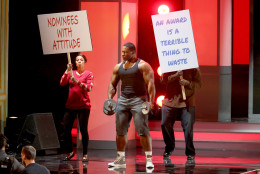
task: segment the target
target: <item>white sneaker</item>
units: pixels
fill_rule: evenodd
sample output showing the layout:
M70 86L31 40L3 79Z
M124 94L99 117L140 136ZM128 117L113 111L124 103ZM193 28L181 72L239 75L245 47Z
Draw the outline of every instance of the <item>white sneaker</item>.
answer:
M113 171L117 174L125 174L125 172L126 168L118 168L114 167L110 167L109 166L108 171Z
M147 155L146 160L146 168L154 168L154 164L152 162L152 156L150 156L148 157Z
M146 168L146 173L152 173L154 169L155 168Z
M152 162L148 161L146 163L146 168L154 168L154 164Z
M126 168L126 165L125 156L120 156L118 155L115 161L110 163L108 163L109 168L110 167L121 168Z

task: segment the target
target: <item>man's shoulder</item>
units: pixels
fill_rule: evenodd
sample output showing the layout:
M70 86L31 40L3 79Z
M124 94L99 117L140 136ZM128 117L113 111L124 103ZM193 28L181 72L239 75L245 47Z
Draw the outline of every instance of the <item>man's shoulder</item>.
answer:
M27 164L26 169L31 168L40 168L44 167L44 168L46 167L37 163L32 163L28 165Z
M139 63L138 64L138 69L142 71L148 71L152 70L152 69L149 63L141 59Z
M118 67L122 64L126 62L125 61L121 61L121 62L115 65L115 66L119 66Z
M144 59L137 58L140 59L139 64L147 63L147 62L143 60Z
M50 173L48 169L44 166L36 163L32 163L25 167L25 173L28 174L32 174L36 172L34 171L38 171L38 173L44 174L48 174Z
M124 61L123 61L119 63L114 66L114 71L118 71L120 66L122 66L120 65L124 63Z

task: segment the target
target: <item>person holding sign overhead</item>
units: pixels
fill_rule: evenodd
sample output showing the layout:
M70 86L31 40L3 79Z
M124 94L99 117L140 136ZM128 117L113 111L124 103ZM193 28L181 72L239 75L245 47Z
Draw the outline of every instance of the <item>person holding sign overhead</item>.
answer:
M123 61L114 67L112 76L109 84L108 91L108 99L113 99L116 93L117 86L120 80L122 81L121 90L121 96L117 99L116 116L116 131L117 157L115 161L108 164L109 167L122 168L126 168L125 154L125 150L127 143L127 134L131 119L133 118L135 124L136 130L140 136L140 140L141 144L144 149L146 157L146 168L154 168L152 161L152 146L151 137L149 132L148 121L148 114L144 114L142 111L142 105L146 100L146 94L147 96L146 87L147 87L151 108L155 110L155 103L154 99L155 95L154 74L152 69L150 65L146 62L136 57L136 49L134 44L130 43L123 44L122 53Z
M195 149L193 143L193 126L195 122L195 105L194 98L195 90L201 88L201 80L200 71L197 67L196 68L190 69L165 73L161 76L161 83L166 84L166 95L164 101L163 99L162 114L161 127L165 144L165 149L163 157L169 157L173 151L175 147L175 140L173 126L176 120L180 120L183 128L185 139L186 148L185 153L187 157L187 165L195 165ZM182 85L185 89L186 99L182 96Z
M75 61L77 69L72 71L72 64L69 63L65 72L62 77L60 82L61 86L69 85L69 93L68 98L66 104L66 110L64 116L64 137L66 148L69 152L64 160L67 161L71 159L75 155L73 151L72 140L71 132L75 118L78 117L79 121L81 136L82 134L83 154L83 162L87 162L88 158L87 154L89 138L88 133L88 121L91 107L89 95L88 93L92 90L93 86L93 73L85 69L84 67L87 62L85 55L80 54L76 57L76 61Z

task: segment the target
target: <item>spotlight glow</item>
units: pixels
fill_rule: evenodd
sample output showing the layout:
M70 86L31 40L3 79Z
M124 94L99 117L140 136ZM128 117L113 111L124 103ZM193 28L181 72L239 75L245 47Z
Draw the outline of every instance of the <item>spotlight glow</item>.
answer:
M169 13L170 10L168 6L166 5L161 5L160 7L159 5L158 12L160 14L164 14Z
M9 118L13 119L17 119L19 117L13 116L9 117Z
M160 67L160 65L157 70L158 75L161 76L162 75Z
M128 35L129 34L130 22L129 13L128 13L124 16L122 29L123 35L124 40Z
M161 108L162 106L162 101L164 100L165 96L162 95L158 97L157 100L157 106L158 104Z

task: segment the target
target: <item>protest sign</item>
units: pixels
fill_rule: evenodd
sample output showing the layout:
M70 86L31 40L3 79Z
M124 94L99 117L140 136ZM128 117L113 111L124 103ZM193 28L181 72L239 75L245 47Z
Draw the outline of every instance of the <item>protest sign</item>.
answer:
M58 13L38 15L38 19L43 50L43 54L49 54L66 53L75 52L88 51L92 51L92 45L90 32L87 14L87 11L77 11L73 12Z
M183 10L181 11L173 12L165 14L156 15L152 15L152 19L157 49L161 71L163 73L176 71L194 68L196 68L199 66L198 63L197 56L194 39L189 10Z

